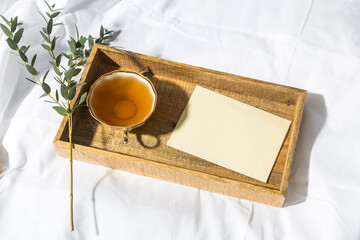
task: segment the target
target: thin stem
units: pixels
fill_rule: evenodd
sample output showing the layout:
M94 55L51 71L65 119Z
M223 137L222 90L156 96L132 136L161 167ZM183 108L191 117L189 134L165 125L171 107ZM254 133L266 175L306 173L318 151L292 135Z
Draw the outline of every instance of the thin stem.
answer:
M72 126L73 128L72 121L72 113L68 114L69 132L69 139L70 157L70 217L71 227L71 231L74 231L73 212L73 170L72 147ZM68 103L69 105L69 102Z
M70 198L70 213L71 231L75 230L74 229L73 216L73 171L72 146L72 126L73 128L72 119L73 121L72 117L71 104L70 100L67 100L67 107L69 112L68 116L69 124L69 139L70 157ZM68 84L69 86L69 81Z

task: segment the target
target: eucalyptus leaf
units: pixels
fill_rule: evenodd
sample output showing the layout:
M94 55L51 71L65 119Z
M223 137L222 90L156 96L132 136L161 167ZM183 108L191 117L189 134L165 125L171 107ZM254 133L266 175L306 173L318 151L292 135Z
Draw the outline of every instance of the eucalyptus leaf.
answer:
M39 83L34 81L34 80L28 78L24 78L27 80L35 84L39 85Z
M4 25L0 23L0 26L5 35L11 39L13 39L13 35L11 31L10 32L9 28Z
M0 15L1 17L8 26L10 27L11 25L10 21L6 19L3 15Z
M49 94L51 92L51 88L50 87L47 83L43 82L42 85L42 87L45 93Z
M18 48L17 44L16 43L16 42L9 38L7 38L7 42L10 48L14 50L17 50Z
M72 114L76 113L80 108L81 106L82 108L82 105L78 105L72 110Z
M41 44L42 47L46 50L51 51L51 49L48 45L44 44Z
M53 106L53 109L57 111L60 115L65 116L69 115L68 114L68 112L65 108L58 106Z
M100 38L103 38L104 36L104 29L102 25L101 24L100 33Z
M11 27L11 32L14 32L16 29L18 21L18 17L16 16L12 22Z
M92 49L93 45L94 45L94 41L92 36L90 35L89 34L88 40L88 44L90 49Z
M38 74L35 68L30 65L26 65L26 67L30 74L35 75L37 75Z
M53 68L56 74L60 76L62 75L62 74L59 69L58 66L57 67L55 62L53 65Z
M79 101L79 104L82 104L85 100L87 96L87 92L86 92L82 94Z
M55 18L60 14L59 10L58 12L54 12L51 16L51 18Z
M81 70L82 69L78 68L74 70L74 72L73 76L77 76L81 71Z
M50 11L53 11L52 7L49 5L47 1L44 1L48 7Z
M32 59L31 62L31 66L34 66L35 62L36 62L37 54L35 54Z
M22 60L26 63L28 62L28 59L25 54L21 51L18 52Z
M59 66L61 62L62 53L61 55L61 53L57 56L56 60L56 64L59 68Z
M43 83L44 83L50 70L48 70L43 77Z
M30 47L30 45L26 47L22 50L25 54L26 54L26 53Z
M65 74L65 78L69 80L73 77L74 72L74 68L72 66Z
M77 25L75 24L76 31L77 39L79 40L80 37Z
M51 34L53 26L53 20L51 17L48 22L47 26L46 30L47 28L47 33L50 34Z
M45 41L49 43L50 41L48 37L46 36L44 32L40 31L40 33L44 39Z
M38 98L42 98L48 95L49 94L45 93L43 94Z
M68 95L68 99L71 100L73 99L76 93L76 86L73 86L70 90Z
M55 50L56 38L53 38L52 42L51 43L51 49L53 52L54 48Z
M67 100L68 98L68 90L66 86L65 85L61 85L60 90L60 92L63 98Z
M76 49L75 44L76 46L76 43L74 39L70 39L72 40L68 41L72 54L74 54Z
M43 27L42 30L45 34L49 34L47 30L47 28Z
M46 23L48 22L46 18L44 16L39 10L38 12L42 17Z
M86 62L86 60L82 60L76 64L78 65L76 66L81 66L85 64Z
M59 96L57 88L55 93L56 101L59 101Z
M20 43L18 42L20 41L23 34L24 28L20 28L15 34L14 36L14 40L16 43Z
M82 82L84 83L80 83L76 84L77 89L78 88L83 86L87 84L88 83Z

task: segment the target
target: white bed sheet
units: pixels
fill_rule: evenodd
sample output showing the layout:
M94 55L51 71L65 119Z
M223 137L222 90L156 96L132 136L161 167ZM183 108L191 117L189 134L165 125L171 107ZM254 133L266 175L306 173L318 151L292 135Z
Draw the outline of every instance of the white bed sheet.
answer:
M58 19L66 25L54 28L63 43L57 45L61 49L65 48L64 37L75 36L74 22L82 33L97 35L100 23L108 28L122 31L111 46L120 46L127 50L203 67L214 69L308 90L303 119L293 165L287 197L283 208L277 208L136 175L74 161L74 209L75 231L70 234L69 217L69 160L57 156L51 144L62 118L38 98L42 91L23 79L28 75L16 56L10 54L4 35L0 32L0 164L8 168L0 182L0 239L213 239L360 239L360 48L360 2L331 0L276 0L272 1L260 0L197 1L185 0L131 0L115 1L87 0L65 1L56 3L64 10ZM3 0L0 6L0 13L7 17L19 15L25 26L24 40L32 45L30 53L38 52L39 69L44 73L47 68L47 54L41 50L38 31L43 22L36 10L47 8L41 0Z

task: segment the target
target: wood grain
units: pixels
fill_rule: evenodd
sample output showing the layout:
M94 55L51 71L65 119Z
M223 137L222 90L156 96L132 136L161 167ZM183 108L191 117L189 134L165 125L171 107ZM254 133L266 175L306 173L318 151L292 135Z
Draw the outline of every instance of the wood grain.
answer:
M100 124L93 119L86 108L80 109L74 117L73 141L74 145L74 159L160 179L227 195L246 199L274 206L281 207L285 198L304 105L306 91L257 80L169 61L100 45L95 45L82 74L81 81L87 83L77 94L73 101L86 91L95 80L103 74L118 69L133 71L138 71L148 65L155 74L151 79L158 93L158 101L155 111L149 120L141 127L130 132L130 139L127 145L122 144L122 132ZM250 105L292 121L291 126L282 146L267 183L264 183L167 146L166 144L196 85L202 86ZM59 155L65 157L69 156L67 119L64 118L54 140L54 147Z

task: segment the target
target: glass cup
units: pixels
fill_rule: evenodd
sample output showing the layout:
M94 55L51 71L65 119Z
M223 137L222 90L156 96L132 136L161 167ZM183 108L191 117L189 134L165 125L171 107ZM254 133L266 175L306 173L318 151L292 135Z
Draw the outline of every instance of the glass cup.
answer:
M139 73L121 70L117 70L100 76L91 86L86 101L91 116L99 122L112 128L122 130L124 134L124 143L127 143L129 138L129 131L135 128L142 126L151 115L155 109L157 100L157 94L153 85L149 79Z

